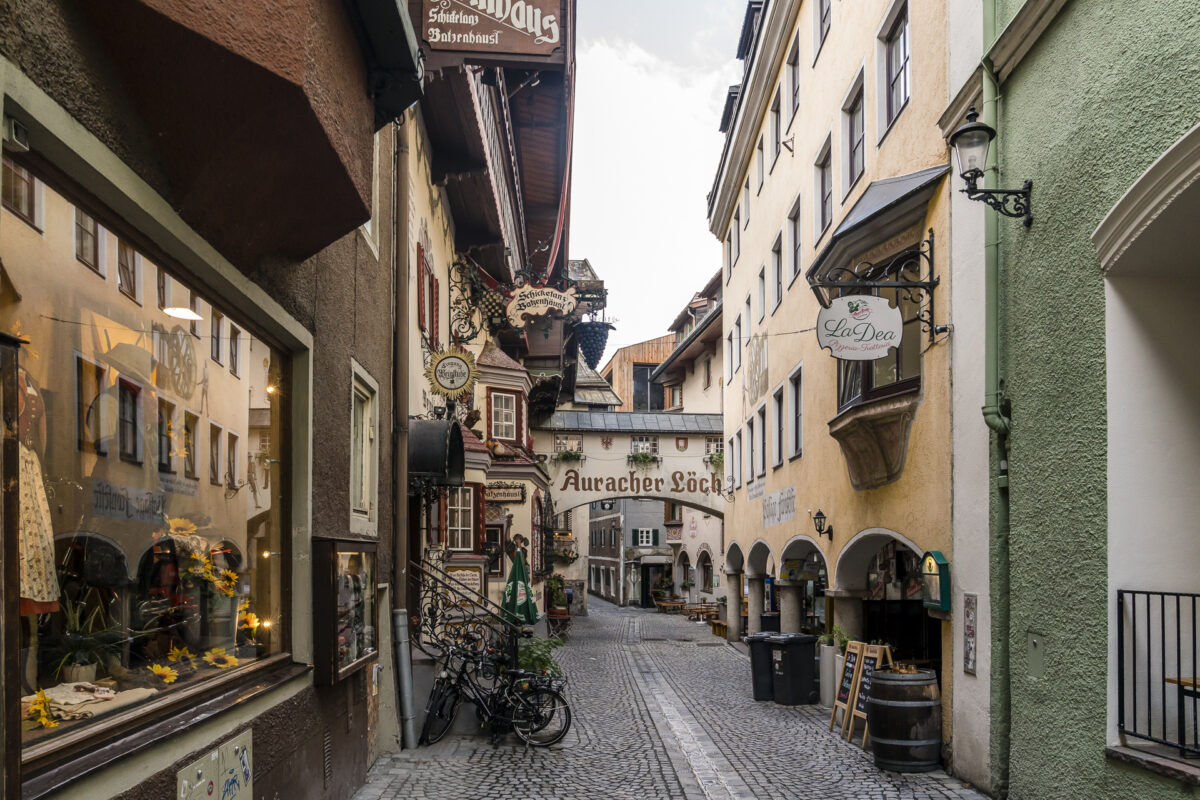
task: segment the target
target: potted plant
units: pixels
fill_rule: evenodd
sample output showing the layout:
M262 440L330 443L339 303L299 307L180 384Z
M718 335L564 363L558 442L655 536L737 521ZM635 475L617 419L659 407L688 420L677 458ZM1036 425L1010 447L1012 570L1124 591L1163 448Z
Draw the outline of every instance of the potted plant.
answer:
M551 456L551 460L557 463L581 463L585 458L584 453L573 450L563 450L555 453Z
M680 587L682 590L687 591L694 587L694 583L691 581L686 579L680 582Z
M65 682L90 682L96 679L98 668L111 657L119 656L123 634L104 625L104 609L99 605L88 612L85 603L78 603L64 596L61 606L64 630L51 649L54 655L59 658L56 674Z
M717 451L705 457L715 473L719 473L723 471L724 455L724 451Z
M550 606L553 608L567 608L567 599L565 589L565 577L561 574L554 574L546 579L546 589L549 596Z
M831 628L818 636L819 652L821 704L828 706L832 706L835 696L837 680L841 673L845 647L850 639L841 627L834 624Z

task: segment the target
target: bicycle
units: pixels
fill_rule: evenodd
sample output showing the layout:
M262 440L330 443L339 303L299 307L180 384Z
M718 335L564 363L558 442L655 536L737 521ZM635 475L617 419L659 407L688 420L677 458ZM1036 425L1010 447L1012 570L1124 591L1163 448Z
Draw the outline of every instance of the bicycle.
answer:
M561 692L565 681L515 669L504 669L505 659L463 647L449 646L444 665L435 680L426 708L426 715L419 743L433 744L441 740L452 726L463 698L475 704L481 725L488 725L494 743L511 728L526 745L546 747L560 742L570 729L571 713L568 702ZM492 687L484 686L482 679L493 679Z

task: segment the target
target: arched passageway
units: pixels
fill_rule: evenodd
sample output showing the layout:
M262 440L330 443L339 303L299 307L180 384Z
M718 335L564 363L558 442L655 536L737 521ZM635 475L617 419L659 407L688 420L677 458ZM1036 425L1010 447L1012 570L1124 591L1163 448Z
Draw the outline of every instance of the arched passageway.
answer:
M826 629L826 600L825 593L829 582L828 571L823 552L811 537L800 535L788 541L781 552L776 587L781 616L781 631L788 632L821 633Z

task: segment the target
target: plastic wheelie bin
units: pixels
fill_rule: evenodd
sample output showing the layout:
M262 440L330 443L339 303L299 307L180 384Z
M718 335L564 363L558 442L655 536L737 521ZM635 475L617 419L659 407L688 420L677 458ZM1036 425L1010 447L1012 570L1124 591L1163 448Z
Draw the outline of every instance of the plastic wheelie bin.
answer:
M771 647L767 640L774 634L764 633L759 633L744 637L742 642L747 643L750 653L752 680L753 699L757 701L772 700L774 696L773 691L772 660Z
M769 634L767 642L770 648L774 700L781 705L813 704L819 700L816 684L815 655L816 636L805 634Z

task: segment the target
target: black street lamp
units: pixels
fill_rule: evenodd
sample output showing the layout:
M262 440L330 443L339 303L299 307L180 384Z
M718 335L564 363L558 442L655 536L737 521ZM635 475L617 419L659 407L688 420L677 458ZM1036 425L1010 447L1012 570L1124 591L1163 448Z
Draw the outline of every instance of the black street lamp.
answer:
M813 517L813 522L818 538L826 534L832 541L833 535L833 526L826 527L826 516L820 508Z
M948 140L956 153L961 176L967 185L962 191L972 200L980 200L1001 214L1014 218L1022 218L1026 227L1032 225L1031 202L1032 181L1026 180L1021 190L985 189L978 188L978 182L983 176L990 144L997 134L994 128L980 121L973 105L966 115L967 122L953 132Z

